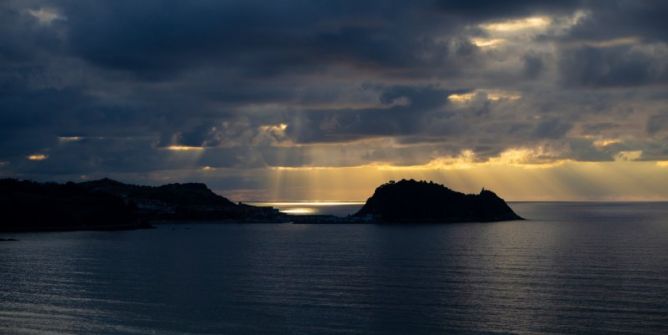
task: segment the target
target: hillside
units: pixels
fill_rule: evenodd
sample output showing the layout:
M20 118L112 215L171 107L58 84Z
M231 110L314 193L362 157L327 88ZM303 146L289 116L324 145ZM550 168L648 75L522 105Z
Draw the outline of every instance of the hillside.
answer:
M507 205L505 201L492 192L484 189L478 194L466 194L454 191L442 185L431 182L408 180L402 180L398 182L390 182L378 187L365 204L354 216L360 218L365 217L375 222L411 223L438 222L484 222L522 219Z
M258 207L234 203L210 190L206 185L198 183L170 184L159 186L145 186L126 184L109 179L103 179L79 183L42 183L12 179L1 179L0 184L0 231L19 231L103 229L120 229L146 227L150 221L185 221L206 220L226 222L283 222L287 221L284 215L270 207Z

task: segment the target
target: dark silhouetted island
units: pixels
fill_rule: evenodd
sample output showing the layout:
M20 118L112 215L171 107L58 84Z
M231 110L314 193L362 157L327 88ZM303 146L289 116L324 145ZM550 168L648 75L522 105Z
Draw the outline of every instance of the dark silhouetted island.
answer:
M441 223L464 222L484 222L514 220L523 220L506 203L505 201L489 190L483 190L478 194L466 194L454 191L442 185L431 182L410 180L403 180L396 182L392 181L378 187L365 204L353 217L358 218L364 218L372 222L399 223Z

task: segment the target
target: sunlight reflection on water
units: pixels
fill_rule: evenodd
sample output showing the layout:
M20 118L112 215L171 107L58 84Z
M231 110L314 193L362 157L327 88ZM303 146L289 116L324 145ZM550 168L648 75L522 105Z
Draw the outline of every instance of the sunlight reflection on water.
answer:
M298 207L294 207L296 208L291 208L281 209L280 211L287 214L298 215L310 215L318 213L316 208Z
M250 205L261 206L269 206L277 208L284 213L294 215L331 215L344 216L353 214L363 206L364 202L321 201L321 202L307 201L301 202L259 202L249 203Z

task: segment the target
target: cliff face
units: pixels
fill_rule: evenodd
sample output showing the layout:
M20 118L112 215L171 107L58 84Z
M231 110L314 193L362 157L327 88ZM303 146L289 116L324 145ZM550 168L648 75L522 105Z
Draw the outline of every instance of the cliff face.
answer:
M366 203L354 216L359 217L371 217L374 221L387 222L423 223L428 222L482 222L512 220L522 220L506 203L506 202L491 191L483 190L478 194L465 194L451 190L445 186L429 182L409 180L402 180L398 182L392 182L382 185L376 189L372 197L368 199Z

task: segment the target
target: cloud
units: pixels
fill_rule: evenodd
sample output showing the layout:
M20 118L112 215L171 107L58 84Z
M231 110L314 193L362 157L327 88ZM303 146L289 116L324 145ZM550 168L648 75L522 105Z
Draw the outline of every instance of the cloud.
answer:
M40 8L38 9L27 9L27 13L36 19L40 24L45 25L49 25L55 21L62 20L64 21L68 19L61 14L60 14L58 10L50 8Z
M652 42L657 41L665 42L668 37L668 25L664 18L668 10L668 5L665 1L657 0L644 0L642 1L593 1L588 4L588 15L573 30L569 35L569 39L585 41L601 41L612 40L631 36Z
M668 111L661 114L656 114L649 117L646 124L646 128L647 132L651 135L655 135L661 132L668 131Z
M0 140L0 159L4 175L62 178L99 175L120 175L135 179L206 177L220 187L260 188L248 171L283 167L418 166L471 152L477 163L540 147L551 154L539 159L559 161L609 161L641 151L640 160L668 160L665 116L668 48L665 21L668 9L662 1L449 1L431 0L406 2L368 1L307 2L292 0L270 3L255 1L133 1L92 2L8 0L0 4ZM30 161L26 156L43 154L49 159Z
M591 47L587 46L563 51L561 57L559 65L562 78L565 85L588 86L594 87L609 86L634 86L655 84L668 82L668 47L664 45L641 47L629 45L606 47Z
M42 154L31 154L33 155L29 155L26 157L28 160L35 161L39 161L46 160L48 157L48 155Z

